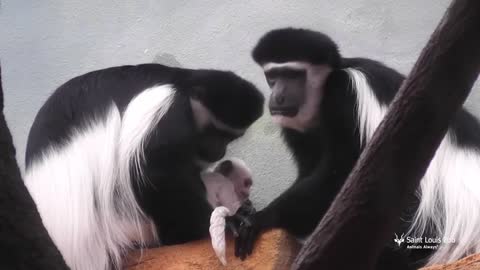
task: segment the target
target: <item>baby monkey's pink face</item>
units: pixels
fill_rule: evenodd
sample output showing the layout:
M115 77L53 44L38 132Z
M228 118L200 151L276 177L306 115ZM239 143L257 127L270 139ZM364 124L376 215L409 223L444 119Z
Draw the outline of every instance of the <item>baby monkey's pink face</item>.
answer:
M250 189L253 183L251 177L245 177L247 178L232 179L234 181L235 191L242 201L243 201L249 198L250 193Z
M217 166L216 170L223 175L228 179L233 182L235 188L235 192L242 202L249 198L251 188L253 184L252 175L251 171L246 165L244 161L236 158L231 158L231 159L223 161Z

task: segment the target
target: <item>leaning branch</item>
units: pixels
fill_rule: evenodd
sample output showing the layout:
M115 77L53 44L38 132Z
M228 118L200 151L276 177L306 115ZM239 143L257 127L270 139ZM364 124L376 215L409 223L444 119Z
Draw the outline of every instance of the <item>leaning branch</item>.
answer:
M16 160L14 147L11 135L4 117L3 110L4 102L0 68L0 259L0 269L9 269L28 270L32 269L45 270L66 270L68 269L61 255L51 239L42 223L41 218L31 197L23 182Z

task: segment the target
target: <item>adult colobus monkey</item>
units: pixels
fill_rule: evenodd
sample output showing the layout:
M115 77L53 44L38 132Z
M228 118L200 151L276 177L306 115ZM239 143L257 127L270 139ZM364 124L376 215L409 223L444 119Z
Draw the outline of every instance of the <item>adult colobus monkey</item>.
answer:
M233 140L243 135L246 129L262 114L264 97L253 85L230 72L211 70L193 70L172 68L156 64L147 64L136 66L122 66L91 72L73 79L58 88L38 112L29 135L26 156L26 184L37 206L46 227L71 269L97 270L120 266L124 253L134 246L144 246L154 244L175 244L207 236L211 211L200 176L201 164L219 160L224 156L227 145Z
M237 256L245 257L251 252L257 233L262 230L274 227L283 228L298 236L305 236L311 233L326 211L346 179L364 146L370 139L388 109L389 104L402 83L404 76L376 61L360 58L341 58L335 43L327 36L321 33L302 29L287 28L271 31L261 38L253 51L253 58L263 68L268 84L272 91L269 102L269 108L274 120L281 126L284 139L292 152L298 168L298 178L292 186L263 210L252 216L251 226L241 227L236 250ZM427 264L453 261L469 253L480 252L480 178L480 126L476 118L462 108L458 113L429 167L416 194L412 194L412 204L401 219L397 234L405 233L408 237L405 242L404 249L413 237L432 237L437 244L439 238L446 238L433 253L428 250L405 250L405 263L426 263L418 260L430 254ZM395 265L403 269L398 262L390 262L388 256L399 256L398 252L387 249L377 268L394 269Z

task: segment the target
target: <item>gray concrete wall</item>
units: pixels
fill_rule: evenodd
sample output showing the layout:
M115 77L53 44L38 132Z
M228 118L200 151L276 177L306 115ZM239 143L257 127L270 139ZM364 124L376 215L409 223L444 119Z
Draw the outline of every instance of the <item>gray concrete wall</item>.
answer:
M450 0L337 0L283 1L261 0L227 1L168 1L146 0L139 1L113 0L96 1L90 0L73 0L69 1L51 0L36 1L30 0L2 0L0 11L0 57L2 66L6 99L6 114L17 148L19 162L23 164L24 151L29 128L37 111L52 91L62 83L74 76L96 69L117 65L143 63L152 61L194 68L211 68L230 69L252 81L267 94L267 88L262 73L250 58L250 51L260 36L270 29L287 26L306 27L326 32L338 42L344 56L358 56L369 57L382 61L403 72L408 72ZM254 200L258 206L263 206L280 193L295 178L295 171L284 146L279 139L279 134L266 115L252 128L246 137L231 147L231 153L246 159L255 173ZM480 111L475 106L480 95L474 94L467 105L476 112Z

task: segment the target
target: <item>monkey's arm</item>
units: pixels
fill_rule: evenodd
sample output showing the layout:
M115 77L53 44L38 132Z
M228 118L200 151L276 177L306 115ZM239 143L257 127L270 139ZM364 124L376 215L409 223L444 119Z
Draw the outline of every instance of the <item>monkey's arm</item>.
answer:
M342 183L341 179L344 179L348 173L350 168L333 167L333 169L326 169L330 166L325 165L315 173L302 179L298 179L293 185L264 209L251 216L249 222L244 224L239 231L239 235L236 239L235 255L244 258L252 252L253 246L258 234L262 231L273 228L282 228L297 236L305 236L312 232L315 227L328 208L334 197L340 188Z
M327 210L335 195L338 191L341 185L337 184L340 181L335 181L335 172L327 173L323 176L319 175L315 175L307 177L298 181L291 187L264 209L258 212L257 216L264 224L266 230L273 227L285 229L296 236L304 236L310 233Z
M350 170L346 170L342 174L339 169L324 171L299 180L264 209L251 216L245 224L238 229L240 235L236 238L235 247L235 255L243 259L252 253L255 242L260 232L273 228L282 228L297 236L307 236L314 230L316 226L328 209L335 196L338 192L342 185L343 181L334 181L340 177L346 177ZM380 255L375 269L381 270L385 269L392 270L396 269L409 270L417 269L421 265L421 261L415 262L419 259L410 257L409 253L387 245ZM338 183L337 185L330 183L331 181Z

